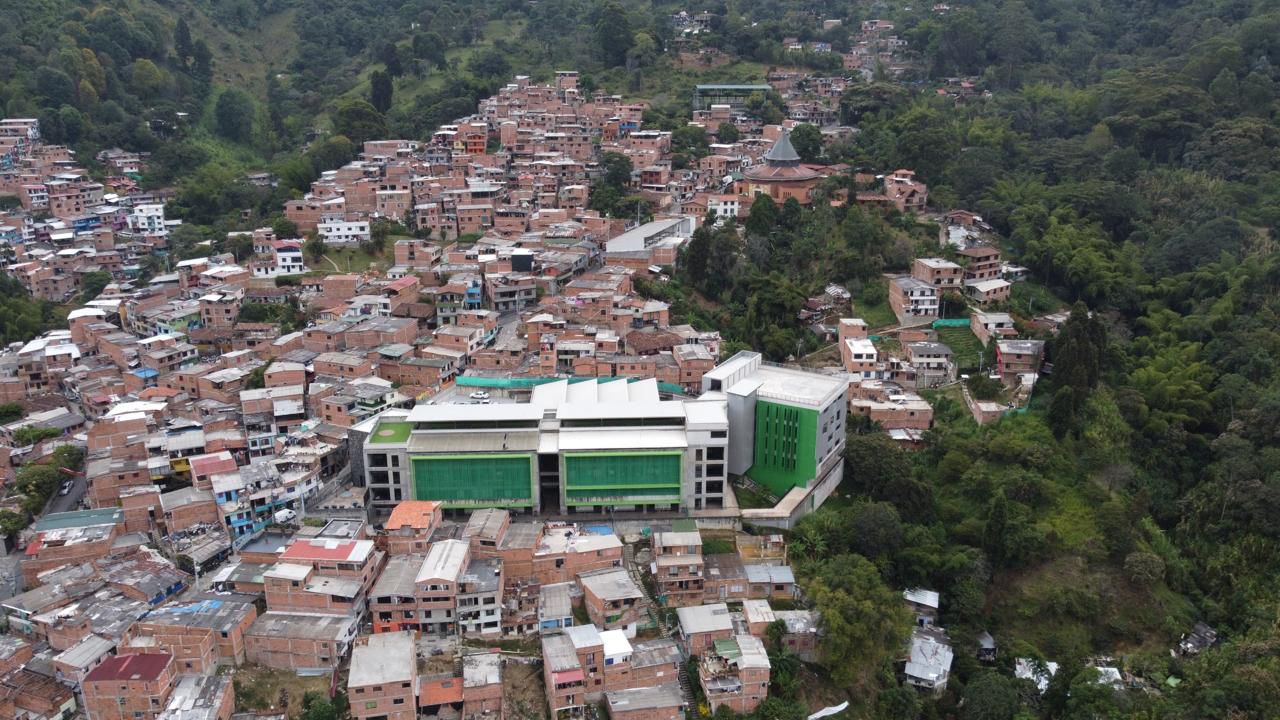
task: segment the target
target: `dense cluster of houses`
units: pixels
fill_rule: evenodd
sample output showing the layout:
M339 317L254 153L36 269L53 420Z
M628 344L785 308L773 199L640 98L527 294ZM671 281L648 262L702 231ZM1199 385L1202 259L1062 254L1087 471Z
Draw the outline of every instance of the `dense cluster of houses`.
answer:
M676 720L700 691L711 711L752 712L768 695L771 641L808 660L818 657L819 617L803 608L780 536L736 536L732 552L703 553L702 535L690 520L642 537L618 537L610 527L531 519L541 513L674 512L716 525L787 526L822 503L840 482L846 417L867 417L910 446L932 425L932 409L915 391L956 381L955 358L931 326L948 291L972 302L971 332L997 347L995 372L1008 386L1029 386L1040 369L1043 343L1020 339L1010 316L993 310L1026 270L1006 265L982 218L959 210L944 216L941 257L918 259L910 275L890 281L889 302L902 324L890 349L858 318L842 318L835 332L843 366L832 376L773 366L751 351L722 359L720 334L672 322L669 306L638 291L645 282L664 282L683 245L702 222L746 217L757 197L810 205L817 184L850 168L802 161L789 133L798 122L819 124L830 138L846 79L773 71L766 85L698 85L693 122L712 135L708 154L693 160L673 151L671 133L643 128L644 104L580 89L577 72L563 71L548 85L520 76L426 141L366 141L357 159L323 175L283 215L330 248L364 245L387 220L416 234L390 238L384 267L346 271L305 251L306 242L263 227L226 236L251 253L173 257L164 195L138 189L149 158L116 149L98 155L109 176L95 181L67 148L42 143L37 119L0 120L0 194L17 196L19 207L0 217L7 273L35 297L68 305L104 272L109 282L67 315L67 326L0 351L0 402L22 403L26 416L0 428L0 474L11 481L15 465L51 462L57 448L71 443L86 451L78 508L39 517L18 539L25 592L0 603L14 635L0 637L0 716L51 717L83 707L91 720L228 720L235 694L220 666L252 664L304 673L331 673L349 662L346 690L358 720L501 713L506 660L495 654L461 654L447 673L429 661L433 638L538 638L548 710L557 717L577 716L603 701L617 720ZM626 156L633 168L622 189L648 201L654 220L633 224L587 207L604 172L602 152ZM855 177L859 205L923 214L929 189L908 170ZM891 22L864 21L844 68L866 74L907 68ZM951 655L943 634L923 626L913 639L904 673L915 685L944 688ZM783 124L764 125L745 111L756 93L777 91L788 108ZM776 508L739 508L729 482L746 477L779 497ZM849 301L849 292L832 285L801 312L820 318ZM695 35L711 26L704 13L686 20ZM52 436L18 447L29 428ZM24 516L17 492L0 503ZM308 507L325 522L298 526ZM714 137L728 123L739 138Z
M235 695L223 667L250 664L307 674L331 673L348 664L346 687L353 717L483 716L502 711L504 659L491 653L469 654L440 640L534 638L540 647L548 710L556 717L580 716L589 704L604 701L627 718L681 718L697 686L713 710L723 705L748 713L767 696L770 667L765 641L771 639L806 660L818 657L818 617L810 610L793 609L799 595L780 536L737 536L729 551L704 556L702 536L690 521L646 538L626 538L639 551L624 554L624 540L605 527L513 519L505 509L478 510L463 517L446 519L441 502L404 501L378 528L361 520L333 520L321 526L273 529L241 547L233 562L195 578L149 547L150 534L129 528L125 511L117 508L49 514L38 523L21 562L29 589L0 603L11 633L0 641L0 705L19 717L52 717L81 707L92 720L138 717L150 720L228 720ZM457 656L447 672L429 661L443 647ZM657 610L676 606L678 625L670 628ZM689 672L689 659L698 658L696 675Z

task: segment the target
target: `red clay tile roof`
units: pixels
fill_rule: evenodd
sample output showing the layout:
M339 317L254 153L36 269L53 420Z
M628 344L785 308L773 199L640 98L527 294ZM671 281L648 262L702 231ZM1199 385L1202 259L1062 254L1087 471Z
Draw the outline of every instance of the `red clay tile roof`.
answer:
M394 508L384 527L388 530L394 530L409 527L415 529L430 529L432 517L441 503L434 501L403 501Z
M357 541L312 540L295 542L286 549L279 557L283 561L296 560L310 561L321 560L348 560L356 550Z
M459 703L463 701L463 683L461 678L447 678L433 681L424 681L421 686L419 706L430 706L446 704Z
M85 682L132 680L156 680L172 661L172 655L164 652L154 654L135 654L110 657L95 668L85 677Z
M236 460L228 455L224 456L219 452L193 457L190 461L191 470L193 475L202 476L211 475L216 473L231 472L237 469Z

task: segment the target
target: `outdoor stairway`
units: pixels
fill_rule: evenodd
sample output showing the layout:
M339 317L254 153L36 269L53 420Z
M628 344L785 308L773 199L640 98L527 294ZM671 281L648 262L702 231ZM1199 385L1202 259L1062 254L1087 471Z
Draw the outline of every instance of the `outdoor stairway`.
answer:
M658 611L659 607L648 587L643 581L640 569L636 566L633 545L624 543L624 564L629 574L640 589L648 602L648 614L658 628L662 637L670 638L675 636L675 630L666 623L665 614ZM697 710L687 663L682 660L679 665L678 677L682 695L686 709L686 717L693 717Z
M687 662L681 662L679 670L679 682L681 689L682 696L686 710L686 717L696 717L698 712L695 702L695 697L692 689L691 680L689 675Z

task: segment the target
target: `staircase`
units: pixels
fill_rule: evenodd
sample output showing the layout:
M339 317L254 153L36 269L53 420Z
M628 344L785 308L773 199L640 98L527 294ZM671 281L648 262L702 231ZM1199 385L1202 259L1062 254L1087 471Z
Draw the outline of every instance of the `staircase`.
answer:
M693 692L691 680L688 670L688 662L681 661L679 669L679 682L681 689L682 696L686 710L686 717L698 717L698 709L695 703L695 696Z
M623 549L625 567L630 577L643 594L647 602L647 610L650 617L658 628L663 637L672 637L674 633L673 629L667 624L663 613L658 612L658 603L643 580L642 572L635 560L634 545L625 543Z
M643 581L642 571L635 562L634 545L624 544L623 552L625 566L629 574L646 598L648 614L658 628L662 638L673 638L676 630L667 623L665 613L659 612L659 607L648 587ZM685 717L696 717L697 709L691 680L688 669L687 660L682 654L682 659L679 665L678 677L682 695L686 710Z

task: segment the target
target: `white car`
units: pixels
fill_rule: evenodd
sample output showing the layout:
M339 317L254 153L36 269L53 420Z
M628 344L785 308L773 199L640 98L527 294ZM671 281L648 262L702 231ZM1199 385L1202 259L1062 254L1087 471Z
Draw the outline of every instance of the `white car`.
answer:
M477 400L487 400L490 398L490 394L486 391L476 391L469 395L470 399Z
M68 495L74 486L74 481L70 480L65 480L62 484L60 489L58 493L60 496L64 496Z

